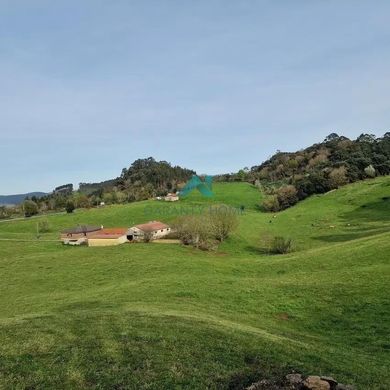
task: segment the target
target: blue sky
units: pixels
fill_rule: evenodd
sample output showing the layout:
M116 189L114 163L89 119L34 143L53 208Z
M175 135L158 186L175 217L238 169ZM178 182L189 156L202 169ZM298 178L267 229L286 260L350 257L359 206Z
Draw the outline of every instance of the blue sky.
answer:
M232 0L177 1L65 0L0 0L0 194L40 190L47 191L67 182L98 181L115 177L135 159L151 156L210 174L233 171L260 163L278 149L292 151L319 141L333 131L355 138L364 131L380 135L390 130L390 1L327 0L242 1Z

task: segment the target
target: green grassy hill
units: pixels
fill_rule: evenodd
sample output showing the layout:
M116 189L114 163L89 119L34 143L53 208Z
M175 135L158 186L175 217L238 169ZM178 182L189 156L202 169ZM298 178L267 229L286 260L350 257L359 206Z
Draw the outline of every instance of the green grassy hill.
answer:
M174 203L152 201L80 211L72 215L55 215L47 217L52 229L38 240L34 239L36 224L41 217L27 220L0 223L0 388L99 388L166 389L241 388L260 378L282 375L294 370L306 373L333 375L342 382L354 384L360 389L389 389L389 308L387 288L389 279L390 241L390 177L385 177L353 184L327 194L310 198L292 208L277 214L264 214L255 209L262 196L257 189L245 183L215 184L215 202L237 206L246 205L238 231L220 247L218 252L205 252L172 244L138 244L104 248L66 247L55 241L60 229L79 223L102 224L106 226L127 226L153 219L172 221L181 209L208 205L210 201L193 192L187 199ZM294 240L296 251L287 255L270 256L264 252L264 238L270 235L289 236Z

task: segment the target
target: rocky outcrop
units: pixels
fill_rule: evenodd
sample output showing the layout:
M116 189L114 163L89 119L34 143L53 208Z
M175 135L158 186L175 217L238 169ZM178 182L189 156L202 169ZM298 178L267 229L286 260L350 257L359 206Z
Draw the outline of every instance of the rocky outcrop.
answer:
M298 373L291 373L281 380L273 380L263 379L254 383L244 390L355 390L353 386L338 383L334 378L326 376L317 376L313 375L305 377Z

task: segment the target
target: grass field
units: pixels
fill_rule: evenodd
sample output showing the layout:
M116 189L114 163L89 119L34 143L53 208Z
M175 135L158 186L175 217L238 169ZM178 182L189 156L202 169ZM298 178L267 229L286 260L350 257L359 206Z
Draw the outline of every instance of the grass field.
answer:
M389 309L388 288L390 272L390 177L385 177L353 184L327 194L312 197L290 209L277 214L263 214L256 208L263 194L247 183L218 183L214 186L215 198L210 200L193 193L187 199L171 204L152 201L87 210L78 210L72 215L55 215L47 217L51 227L38 241L35 237L37 219L0 223L0 389L86 388L145 389L239 389L261 378L283 375L294 370L304 373L333 375L342 382L353 384L359 389L390 389L389 368ZM126 227L152 218L169 222L184 210L208 205L212 202L245 207L238 231L215 252L204 252L174 244L137 244L102 248L66 247L55 241L60 229L81 223ZM285 255L266 254L263 237L281 235L294 239L295 252Z

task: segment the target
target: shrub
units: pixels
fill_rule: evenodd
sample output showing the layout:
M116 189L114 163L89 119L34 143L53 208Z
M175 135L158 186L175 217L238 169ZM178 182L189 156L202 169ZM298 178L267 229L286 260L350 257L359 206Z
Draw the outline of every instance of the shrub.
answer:
M264 211L273 212L279 211L280 209L280 207L278 199L276 195L269 195L271 196L267 196L263 201L261 205Z
M204 215L191 215L189 216L184 216L178 219L175 224L175 229L181 242L186 245L190 244L197 247L203 242L211 238L212 236L212 230L209 218Z
M6 219L11 217L11 213L10 209L9 209L5 206L0 206L0 219Z
M38 206L34 201L30 200L26 200L23 204L23 208L25 216L26 217L30 217L34 215L38 214Z
M208 240L201 241L198 246L198 248L204 251L216 251L218 248L218 241L217 241L210 239L206 239Z
M280 207L280 209L284 209L289 207L297 203L298 199L298 195L297 197L298 192L296 188L292 185L287 185L279 188L276 193L277 197Z
M67 213L69 213L69 214L73 212L75 208L75 205L73 201L72 200L68 200L65 207Z
M143 242L148 243L150 243L153 239L153 233L151 232L145 232L143 238Z
M284 254L290 252L292 249L292 240L290 239L279 236L276 237L275 236L271 242L270 248L270 252L276 254Z
M38 222L38 232L41 233L46 233L50 231L50 225L48 220L46 219L45 219Z

